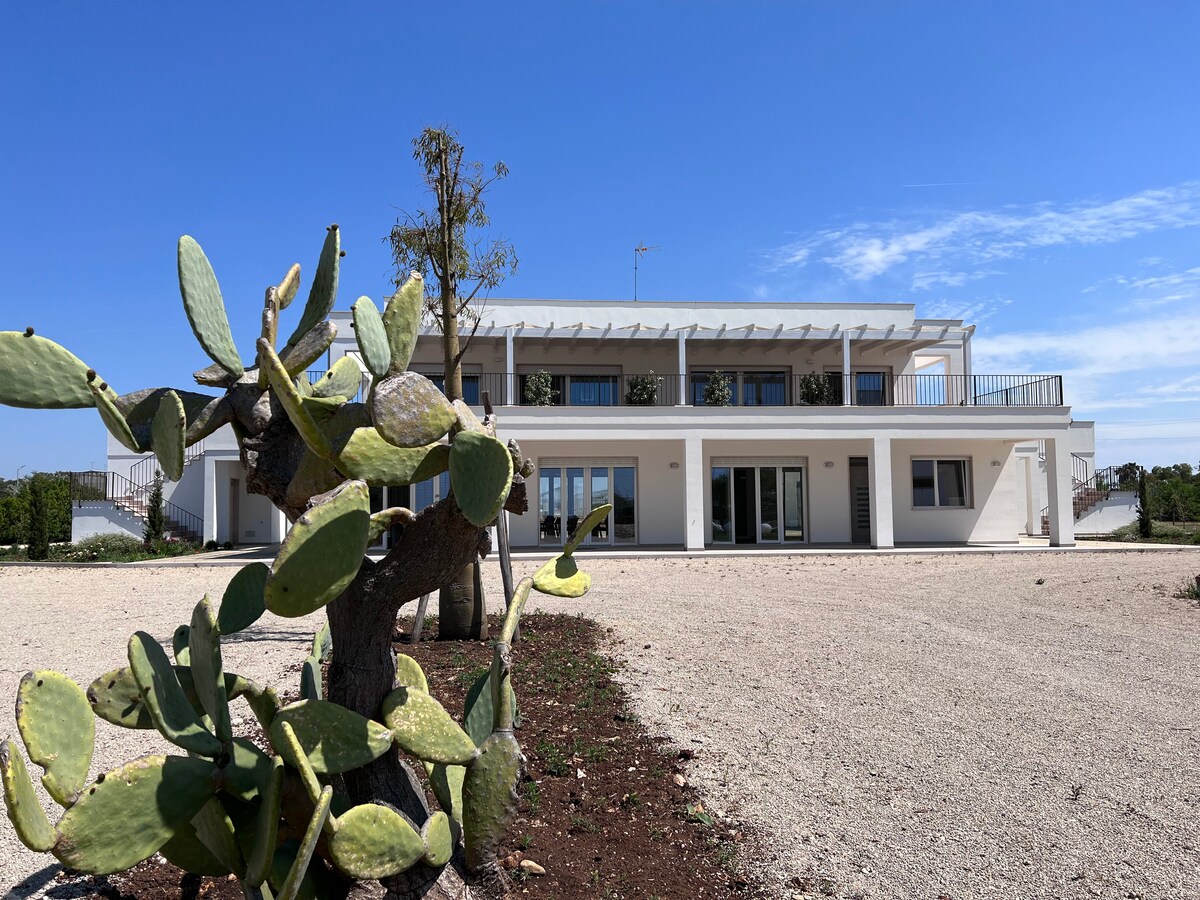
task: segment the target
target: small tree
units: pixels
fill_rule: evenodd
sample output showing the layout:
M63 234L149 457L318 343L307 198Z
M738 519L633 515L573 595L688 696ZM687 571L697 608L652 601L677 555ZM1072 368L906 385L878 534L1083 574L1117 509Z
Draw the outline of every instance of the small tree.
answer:
M632 406L653 406L657 404L659 388L663 380L661 376L656 376L653 371L644 375L640 374L629 376L628 386L624 398L625 405Z
M799 403L810 405L832 405L834 401L834 390L831 381L824 374L814 372L805 374L798 379L797 390L797 399Z
M718 370L709 375L703 391L703 398L705 406L713 406L726 407L732 404L732 380L729 375Z
M560 392L553 389L553 376L544 369L526 376L523 394L525 403L532 406L551 406Z
M1143 539L1150 539L1152 531L1152 524L1149 503L1146 472L1142 469L1139 473L1138 484L1137 524L1139 537Z
M144 544L148 550L153 549L154 545L162 539L165 526L163 507L162 472L156 471L152 488L147 501L147 516L143 536Z
M36 472L29 481L29 511L27 541L27 558L32 561L41 561L49 559L49 513L43 476Z

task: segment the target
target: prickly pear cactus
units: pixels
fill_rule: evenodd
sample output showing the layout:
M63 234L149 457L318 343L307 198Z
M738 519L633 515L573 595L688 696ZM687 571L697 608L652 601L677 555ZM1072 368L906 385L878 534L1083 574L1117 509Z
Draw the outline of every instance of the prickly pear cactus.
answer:
M495 419L446 401L429 380L406 370L420 330L423 284L416 275L380 310L365 298L354 306L358 340L374 381L366 402L353 402L367 376L351 358L340 360L314 385L303 373L331 345L337 330L326 318L336 300L341 249L335 225L326 235L307 302L285 346L276 349L282 314L299 292L299 265L266 290L254 364L246 367L233 341L217 277L197 240L180 239L177 264L185 309L197 339L214 364L195 372L197 383L226 390L220 397L158 387L120 395L75 355L32 332L0 332L0 404L36 408L96 407L105 427L130 450L155 453L168 478L182 475L185 448L229 422L234 425L249 488L270 498L294 523L272 564L248 565L229 582L218 604L202 598L189 621L167 637L138 631L128 641L126 661L82 687L49 669L28 674L18 688L17 723L25 754L12 739L0 745L0 779L10 820L21 842L82 872L109 873L130 867L157 852L190 872L237 878L247 898L342 897L350 881L400 876L414 867L435 867L438 882L464 867L447 865L459 854L468 872L496 871L495 851L512 819L522 759L513 726L516 697L509 674L513 635L531 587L577 597L588 585L578 577L526 579L516 588L489 673L471 690L460 724L433 695L417 661L391 652L391 624L400 606L446 583L490 547L486 529L505 509L523 513L529 461L497 439ZM222 641L272 614L292 618L324 611L329 619L300 665L300 701L283 706L277 692L224 668ZM97 718L106 726L157 731L168 749L100 774L90 771ZM416 483L449 471L452 494L425 510L371 509L370 488ZM395 808L363 789L381 777L410 778L423 767L442 808ZM235 731L238 703L246 704L268 739L262 748ZM41 769L41 785L64 812L55 821L42 805L25 758ZM388 528L400 534L386 557L367 563L366 550Z

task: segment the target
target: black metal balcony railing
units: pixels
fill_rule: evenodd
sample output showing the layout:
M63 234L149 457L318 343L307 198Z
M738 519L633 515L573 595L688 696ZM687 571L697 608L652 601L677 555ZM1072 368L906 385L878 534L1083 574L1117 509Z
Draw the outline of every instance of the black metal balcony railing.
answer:
M895 375L879 372L793 374L782 371L723 372L728 380L729 406L889 406L906 407L939 406L1055 407L1064 405L1061 375ZM706 406L713 395L708 389L712 372L693 372L686 375L681 402L679 375L670 373L549 373L549 406ZM510 398L510 377L504 373L463 373L463 396L469 405L480 405L483 391L487 391L496 405L534 405L533 396L546 394L530 387L530 373L517 373L511 377L513 394ZM422 372L441 388L443 380L441 374ZM309 371L310 381L321 377L324 371ZM364 388L355 399L362 400L370 380L364 380ZM842 402L848 390L849 403Z

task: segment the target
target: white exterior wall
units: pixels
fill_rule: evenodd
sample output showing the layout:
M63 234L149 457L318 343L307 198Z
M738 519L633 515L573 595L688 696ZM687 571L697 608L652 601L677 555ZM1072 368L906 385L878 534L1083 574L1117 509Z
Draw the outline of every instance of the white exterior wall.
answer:
M1114 491L1108 497L1081 515L1076 522L1076 535L1109 534L1119 528L1133 524L1137 518L1138 493L1130 491L1122 492Z
M896 543L996 543L1016 541L1020 493L1024 486L1018 482L1016 460L1011 443L990 441L926 440L924 441L892 441L893 508ZM965 458L970 460L971 504L968 508L918 508L913 506L911 460L929 458Z
M524 455L533 459L536 465L542 458L595 459L636 457L635 511L639 544L680 547L685 542L684 447L682 441L603 441L573 442L521 440L515 433ZM515 547L533 547L538 545L540 519L538 509L538 471L528 481L529 511L524 516L510 516L510 543ZM679 466L671 469L671 463Z
M92 501L74 507L72 513L72 526L71 541L76 542L92 536L104 534L122 534L142 540L144 536L144 522L110 501Z

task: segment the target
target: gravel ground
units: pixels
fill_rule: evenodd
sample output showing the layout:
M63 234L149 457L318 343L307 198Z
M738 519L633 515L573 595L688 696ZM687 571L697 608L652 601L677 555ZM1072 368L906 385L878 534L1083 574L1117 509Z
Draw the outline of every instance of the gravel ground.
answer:
M762 840L771 885L779 898L819 892L871 898L1200 898L1200 609L1171 595L1200 569L1196 551L755 558L591 559L594 589L582 602L540 598L537 606L554 611L577 609L612 627L639 713L649 728L698 753L690 775L708 796L710 809L753 824ZM204 591L219 594L234 568L45 569L0 567L0 601L7 627L0 632L0 691L11 691L28 668L54 666L85 682L123 659L126 637L138 626L166 639ZM318 618L294 621L270 619L227 648L227 667L266 681L290 680ZM47 858L26 852L7 825L0 827L0 885L8 886L46 866ZM153 744L145 734L106 728L98 728L97 771ZM11 707L4 703L3 732L14 733ZM496 568L487 567L490 596L498 596Z

